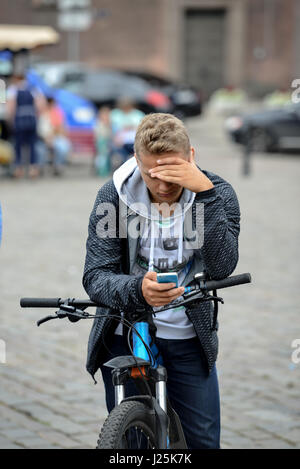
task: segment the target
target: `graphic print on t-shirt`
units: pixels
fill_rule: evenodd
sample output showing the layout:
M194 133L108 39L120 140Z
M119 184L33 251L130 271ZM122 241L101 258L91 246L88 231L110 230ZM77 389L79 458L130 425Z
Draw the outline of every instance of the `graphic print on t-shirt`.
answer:
M183 247L183 227L182 220L177 218L175 221L170 219L164 219L162 224L157 220L151 222L150 226L144 228L143 235L140 239L137 259L132 271L133 275L144 275L152 267L155 272L178 272L178 286L183 285L186 277L192 265L194 252L193 249L187 249ZM186 339L195 337L195 331L192 324L185 313L185 307L178 307L170 305L170 309L160 312L158 307L153 306L153 310L156 314L154 321L157 328L156 336L167 339ZM151 263L151 244L152 248L153 258ZM175 223L177 230L177 234L175 228ZM180 296L178 300L183 299Z
M180 272L186 267L188 262L193 257L193 249L183 249L183 237L181 220L174 220L173 217L153 222L145 225L143 234L139 242L139 247L137 259L137 266L141 268L145 271L149 270L149 265L151 254L151 243L154 243L153 250L153 270L157 272Z

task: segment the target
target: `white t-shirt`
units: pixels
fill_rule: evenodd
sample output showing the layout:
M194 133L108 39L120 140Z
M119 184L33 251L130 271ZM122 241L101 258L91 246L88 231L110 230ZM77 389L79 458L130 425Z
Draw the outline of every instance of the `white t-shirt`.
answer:
M151 230L153 235L153 229L155 229L155 233L153 249L153 270L159 272L177 271L178 275L178 286L183 285L185 278L191 267L194 252L193 249L186 249L183 242L182 233L183 226L181 218L173 218L171 217L153 221L145 225L144 231L140 241L137 259L131 274L136 275L145 275L149 268L149 262L151 265ZM193 325L186 315L184 307L171 308L162 312L156 312L159 308L153 307L157 315L152 317L157 328L156 336L160 338L171 339L188 339L196 336ZM122 334L122 326L118 324L115 334Z

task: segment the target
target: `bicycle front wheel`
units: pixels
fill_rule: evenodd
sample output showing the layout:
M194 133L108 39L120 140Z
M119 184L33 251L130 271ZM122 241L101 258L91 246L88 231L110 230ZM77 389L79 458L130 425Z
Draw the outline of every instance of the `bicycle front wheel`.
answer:
M97 444L97 449L153 449L157 448L157 443L155 435L155 414L144 404L137 401L126 401L115 407L104 422Z

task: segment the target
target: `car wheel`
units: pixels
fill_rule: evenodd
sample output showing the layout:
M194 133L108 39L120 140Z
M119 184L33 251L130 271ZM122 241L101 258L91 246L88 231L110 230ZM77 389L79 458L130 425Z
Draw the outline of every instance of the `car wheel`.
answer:
M272 144L272 139L270 135L265 129L259 128L253 128L249 130L247 137L247 142L253 152L267 152L271 150Z

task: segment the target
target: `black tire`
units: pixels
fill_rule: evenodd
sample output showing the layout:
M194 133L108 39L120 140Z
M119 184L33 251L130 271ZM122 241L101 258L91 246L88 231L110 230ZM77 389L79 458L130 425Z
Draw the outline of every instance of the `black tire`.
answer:
M273 145L272 139L270 135L267 130L261 128L255 127L254 127L249 131L248 135L249 143L252 151L261 153L268 152L272 149L272 143Z
M104 422L97 444L97 449L152 449L157 448L157 444L155 434L155 414L144 404L137 401L127 401L122 403L114 408ZM131 435L131 440L129 439Z

